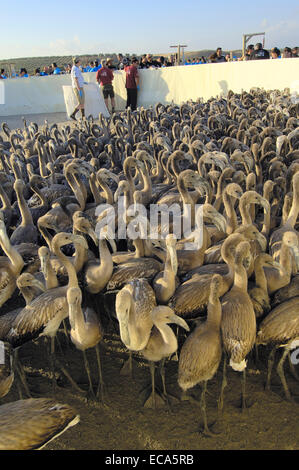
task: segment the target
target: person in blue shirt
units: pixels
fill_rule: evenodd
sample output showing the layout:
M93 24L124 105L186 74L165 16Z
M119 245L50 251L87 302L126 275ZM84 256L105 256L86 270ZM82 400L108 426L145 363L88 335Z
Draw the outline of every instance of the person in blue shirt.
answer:
M94 66L95 67L91 68L90 72L96 72L100 69L101 69L102 66L98 64L98 60L95 60L94 62Z
M43 76L48 76L48 67L46 66L44 66L43 71L42 70L40 75Z
M86 66L83 71L86 72L91 72L94 67L94 63L95 62L91 61L90 60L89 65Z
M53 74L61 74L61 69L56 65L58 64L54 63L52 65L53 70Z
M28 77L28 74L26 69L25 68L21 68L20 71L19 76L20 78L24 77Z

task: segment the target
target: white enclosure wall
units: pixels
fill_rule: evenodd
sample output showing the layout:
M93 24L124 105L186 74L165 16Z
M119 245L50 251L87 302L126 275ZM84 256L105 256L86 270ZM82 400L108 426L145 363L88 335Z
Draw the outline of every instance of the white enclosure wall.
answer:
M93 83L84 84L85 104L85 115L88 116L92 115L96 120L101 112L105 118L111 116L105 104L103 96L97 84ZM70 116L78 104L77 100L73 91L72 86L68 86L64 85L63 90L66 112ZM79 114L80 117L80 111Z
M261 87L267 90L271 89L298 88L299 68L299 58L252 61L173 67L147 70L140 70L140 90L138 94L138 106L148 107L158 102L179 104L190 99L195 100L200 97L206 99L221 94L225 96L229 89L240 93L242 89L248 91L253 87ZM50 113L66 111L62 86L71 85L71 79L69 75L8 79L4 81L4 104L0 104L0 116L23 115L37 113ZM126 96L124 72L115 71L114 88L116 95L116 109L121 110L125 108ZM96 83L96 73L85 73L84 77L86 82Z

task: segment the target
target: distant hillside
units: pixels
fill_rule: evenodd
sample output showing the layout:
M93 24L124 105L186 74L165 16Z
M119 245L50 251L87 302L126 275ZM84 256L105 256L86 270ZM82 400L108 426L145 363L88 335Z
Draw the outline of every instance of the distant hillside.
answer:
M67 64L72 63L72 56L48 56L46 57L16 58L0 60L0 68L3 68L7 71L9 71L9 64L12 64L17 72L22 68L25 68L29 74L33 74L35 69L39 68L42 70L44 66L48 66L55 62L58 66L63 68ZM103 54L83 55L79 56L83 64L87 64L88 62L96 59L100 61L105 58L111 57L116 64L117 60L117 54ZM216 50L208 50L190 51L186 50L184 55L185 59L190 59L202 57L209 57ZM241 57L242 51L240 50L233 50L233 55L237 57ZM157 54L153 57L157 57L160 55L169 56L177 51L173 50L172 52ZM229 51L223 51L223 55L231 53ZM127 56L131 56L134 54L123 54Z
M206 58L208 57L215 52L215 49L211 50L207 50L193 51L185 51L185 58L190 59L202 57L202 56ZM241 57L242 53L242 50L231 50L233 51L227 50L229 51L222 50L222 54L225 56L226 54L230 54L231 51L233 55L233 56L240 57Z
M14 70L18 72L21 68L25 68L29 74L33 74L35 69L39 68L42 70L44 66L48 66L55 62L59 67L63 67L68 64L72 64L72 56L48 56L44 57L17 58L0 60L0 68L3 68L8 71L9 69L9 64L14 64ZM96 59L100 61L105 58L110 57L117 62L117 58L116 54L94 54L92 55L83 55L79 56L83 64L87 64L87 63Z

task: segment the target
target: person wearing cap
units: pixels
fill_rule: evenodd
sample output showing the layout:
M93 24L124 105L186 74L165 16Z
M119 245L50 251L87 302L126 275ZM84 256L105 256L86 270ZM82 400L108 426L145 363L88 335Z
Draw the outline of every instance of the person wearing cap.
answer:
M137 91L139 88L138 62L138 60L136 57L133 57L132 60L132 64L126 67L125 66L126 80L125 86L127 91L127 99L126 108L131 107L132 111L136 110L137 104Z
M107 61L103 59L102 63L102 67L97 71L96 78L97 81L102 88L103 95L104 99L107 109L108 109L108 99L110 96L112 111L113 114L115 111L115 105L114 92L112 82L114 78L113 71L107 67Z
M115 70L116 67L113 64L113 59L111 58L107 58L106 63L106 67L107 65L108 69L113 70Z
M72 87L78 102L78 104L72 114L70 115L71 119L76 120L75 114L76 116L76 114L80 109L82 118L85 116L84 107L84 101L85 101L83 85L84 87L84 79L81 71L79 67L81 63L80 59L78 58L73 58L73 66L71 71Z
M254 50L251 56L251 60L255 60L268 59L270 58L269 52L267 50L263 49L263 47L261 43L257 43L254 48Z

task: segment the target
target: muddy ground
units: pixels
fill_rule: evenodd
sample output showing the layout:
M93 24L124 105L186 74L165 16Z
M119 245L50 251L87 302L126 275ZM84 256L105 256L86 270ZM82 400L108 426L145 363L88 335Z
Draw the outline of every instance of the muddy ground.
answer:
M253 356L249 359L248 368L247 390L250 404L248 411L242 413L239 407L241 386L239 373L228 369L228 385L225 392L225 404L222 418L213 428L215 432L222 432L214 437L206 437L199 432L202 422L200 407L193 403L171 399L171 408L164 406L155 410L142 407L148 392L140 392L150 380L150 372L145 360L136 354L133 371L134 379L120 374L120 370L128 355L115 331L105 335L100 345L104 380L106 385L105 403L88 400L73 390L64 375L58 380L59 386L56 392L56 399L74 407L80 415L80 423L46 446L47 450L197 450L275 449L294 450L299 448L298 438L299 432L299 384L290 373L288 361L285 366L287 381L297 404L290 403L285 400L279 377L274 370L272 381L272 392L266 392L263 387L266 375L266 361L269 350L262 347L258 350L260 362L257 369ZM27 371L29 387L34 397L53 397L46 343L44 338L39 338L37 342L24 345L20 351L20 357ZM85 372L82 353L74 348L61 330L58 335L62 350L57 349L58 357L81 387L87 389L87 378ZM217 402L222 376L222 363L217 374L208 384L207 411L209 423L213 423L217 416ZM166 383L168 391L174 396L179 397L181 393L177 381L177 361L169 360L166 365ZM97 371L95 350L91 349L86 352L91 366L95 389L97 384ZM2 403L19 399L17 387L15 383ZM193 396L199 399L201 391L199 386L193 389Z

